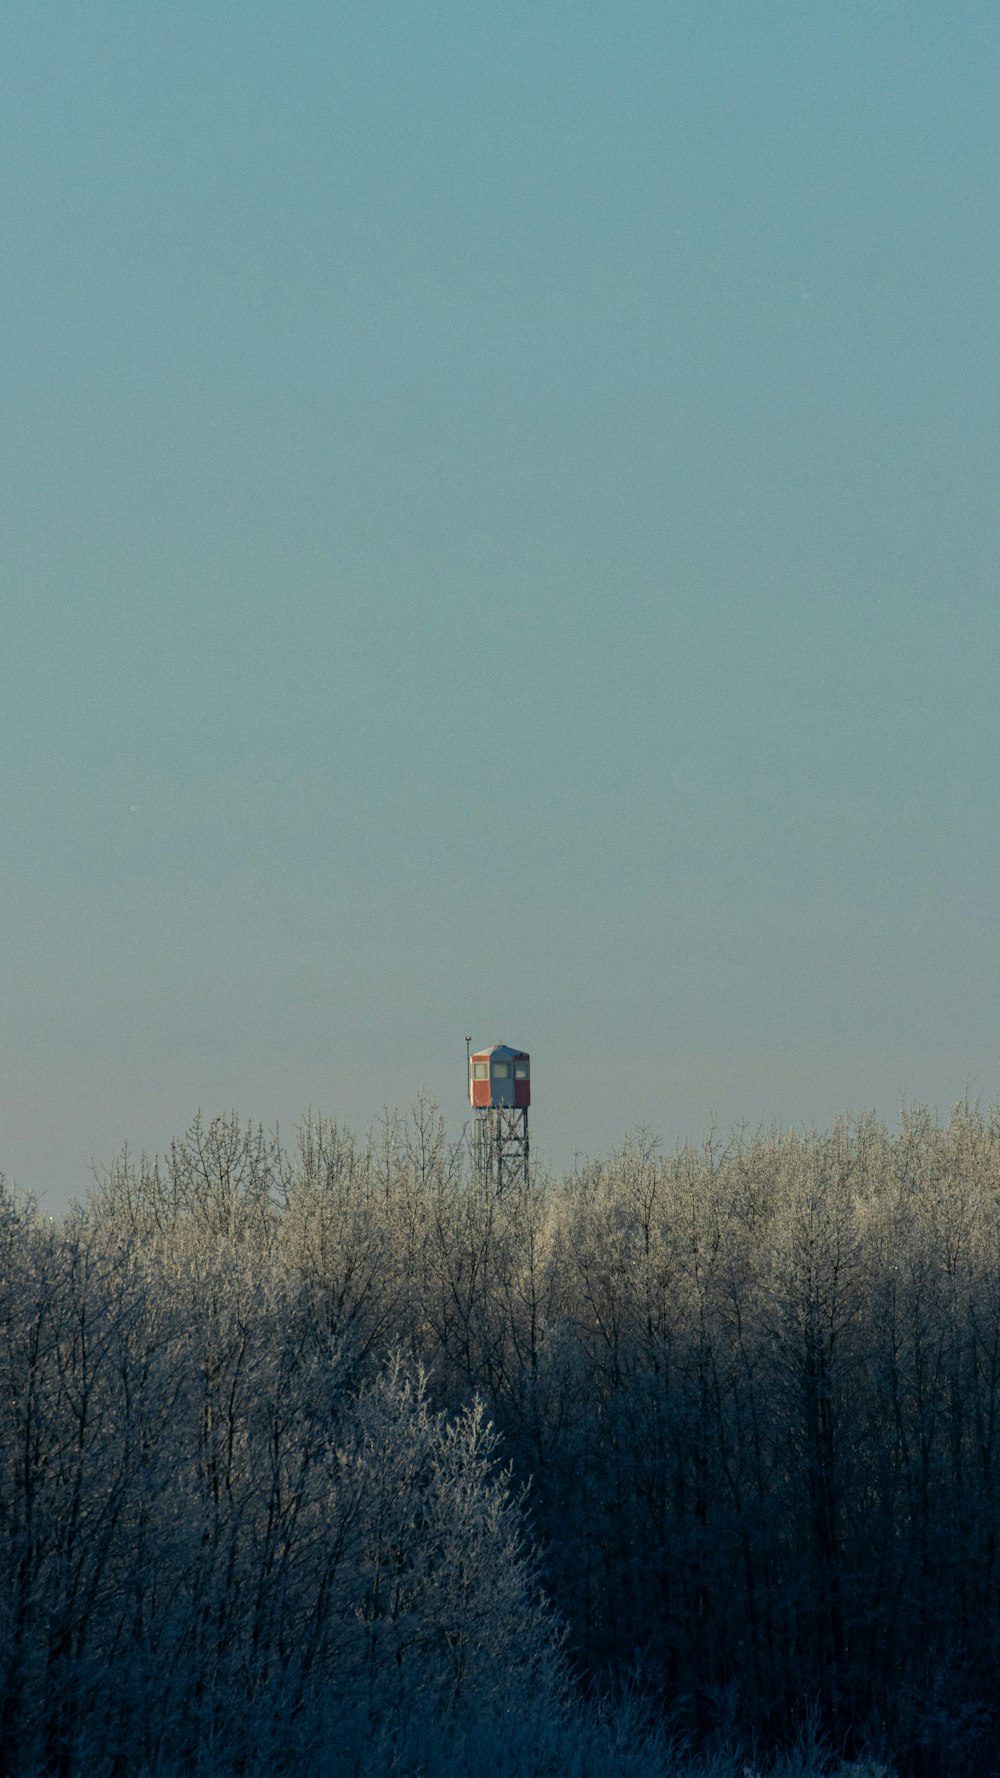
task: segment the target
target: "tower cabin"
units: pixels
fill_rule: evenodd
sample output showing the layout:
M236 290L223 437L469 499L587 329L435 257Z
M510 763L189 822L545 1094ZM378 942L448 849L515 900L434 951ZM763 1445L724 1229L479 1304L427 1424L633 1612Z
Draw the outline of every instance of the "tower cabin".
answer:
M528 1053L498 1043L491 1048L470 1055L469 1097L471 1105L477 1109L497 1108L527 1110L530 1104L530 1062Z

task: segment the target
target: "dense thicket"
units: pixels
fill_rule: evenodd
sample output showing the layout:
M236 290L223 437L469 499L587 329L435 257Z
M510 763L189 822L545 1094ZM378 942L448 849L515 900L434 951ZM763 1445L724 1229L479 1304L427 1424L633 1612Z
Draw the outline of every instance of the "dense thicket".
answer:
M605 1162L501 1196L476 1187L432 1108L420 1106L356 1143L329 1122L307 1122L295 1154L230 1118L194 1127L160 1164L124 1157L64 1225L43 1224L9 1191L0 1196L0 1739L8 1772L94 1775L178 1770L501 1771L663 1770L661 1742L573 1736L574 1684L628 1700L632 1723L662 1721L697 1748L786 1746L810 1717L846 1757L874 1745L919 1777L993 1772L1000 1656L1000 1119L962 1105L946 1127L908 1111L897 1136L869 1118L817 1135L759 1134L662 1158L642 1139Z

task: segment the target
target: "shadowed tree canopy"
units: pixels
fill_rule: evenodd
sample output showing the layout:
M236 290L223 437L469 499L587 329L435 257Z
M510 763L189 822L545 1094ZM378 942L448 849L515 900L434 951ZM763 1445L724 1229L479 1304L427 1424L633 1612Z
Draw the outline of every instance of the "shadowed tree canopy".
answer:
M720 1773L795 1747L787 1772L824 1770L823 1745L852 1760L873 1751L913 1778L988 1774L996 1737L1000 1620L1000 1117L963 1103L946 1125L910 1108L895 1135L869 1116L820 1132L759 1131L663 1156L646 1135L561 1179L536 1176L502 1193L474 1178L430 1102L376 1123L362 1142L326 1118L308 1117L294 1149L234 1116L196 1121L160 1160L124 1153L62 1224L45 1221L9 1186L0 1198L0 1732L11 1770L30 1775L157 1771L330 1772L681 1772L671 1735Z

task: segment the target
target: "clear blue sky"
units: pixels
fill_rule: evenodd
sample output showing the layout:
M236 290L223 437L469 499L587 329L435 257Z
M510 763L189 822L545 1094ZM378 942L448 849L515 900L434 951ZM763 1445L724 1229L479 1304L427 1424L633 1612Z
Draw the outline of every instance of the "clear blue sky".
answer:
M293 1126L308 1105L355 1126L427 1087L457 1134L464 1117L464 1036L532 1050L535 1148L556 1167L645 1123L666 1143L739 1121L826 1122L840 1109L1000 1093L998 386L1000 12L994 2L742 0L451 0L7 0L0 25L2 425L0 723L0 1168L60 1205L125 1141L160 1150L200 1106Z

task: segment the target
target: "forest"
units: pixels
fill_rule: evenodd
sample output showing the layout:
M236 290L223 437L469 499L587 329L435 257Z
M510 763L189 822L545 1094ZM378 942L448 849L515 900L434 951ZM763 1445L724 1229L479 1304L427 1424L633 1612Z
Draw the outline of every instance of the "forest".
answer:
M963 1102L946 1122L909 1106L893 1131L868 1114L817 1132L746 1131L667 1154L641 1135L607 1158L500 1193L479 1181L433 1105L422 1101L355 1138L328 1119L307 1117L293 1146L233 1115L195 1122L159 1160L124 1152L69 1214L53 1222L10 1183L0 1189L0 1768L12 1778L172 1778L178 1774L542 1778L762 1778L765 1773L987 1778L998 1770L1000 1638L1000 1115Z

